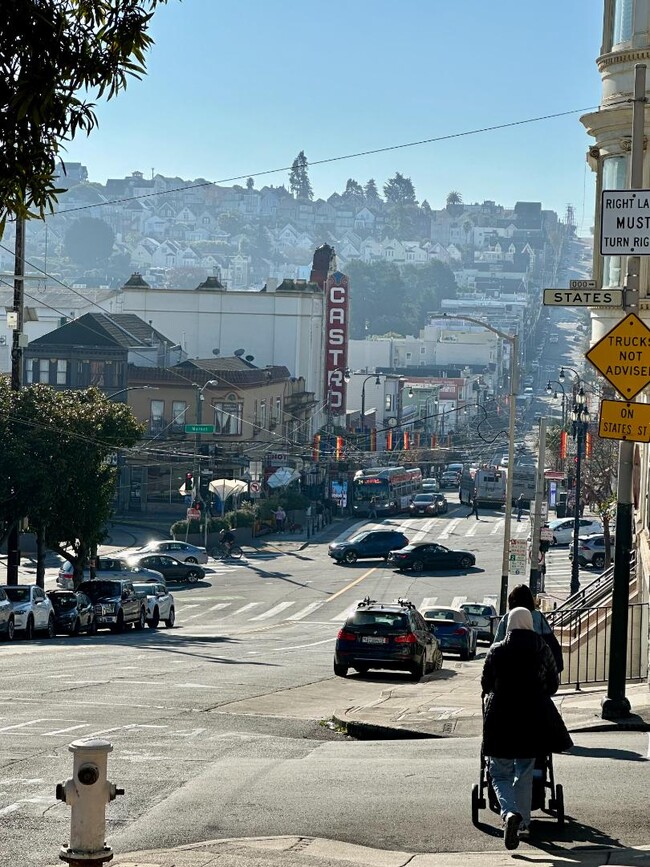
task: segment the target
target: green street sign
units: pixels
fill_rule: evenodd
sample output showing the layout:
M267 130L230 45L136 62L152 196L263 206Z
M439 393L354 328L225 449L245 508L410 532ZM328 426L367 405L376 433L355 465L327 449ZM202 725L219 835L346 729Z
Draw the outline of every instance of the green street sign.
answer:
M184 427L184 432L190 434L214 434L214 425L208 424L186 424Z

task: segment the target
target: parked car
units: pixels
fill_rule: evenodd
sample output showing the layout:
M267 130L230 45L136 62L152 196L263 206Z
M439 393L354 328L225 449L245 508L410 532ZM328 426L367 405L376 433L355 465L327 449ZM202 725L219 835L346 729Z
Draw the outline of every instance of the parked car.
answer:
M93 603L85 593L66 590L51 590L46 593L53 606L55 618L55 628L57 633L65 633L76 637L83 631L90 635L96 634L97 628Z
M147 608L147 625L154 630L162 619L168 629L175 625L175 605L173 596L162 583L134 583L134 587L137 593L146 600Z
M208 556L206 548L193 545L186 542L174 540L163 540L161 541L154 541L149 543L137 552L139 554L167 554L179 561L194 564L208 564Z
M405 547L408 543L408 539L403 533L393 530L373 530L361 532L344 541L330 543L328 550L328 555L338 562L352 564L359 559L383 559L387 561L390 551Z
M437 640L428 628L423 618L409 601L401 599L395 602L385 604L366 598L358 604L357 608L347 619L337 637L334 658L334 672L337 676L346 677L349 668L353 668L361 674L365 674L371 669L405 670L411 673L411 679L417 681L426 674L442 667L442 655Z
M46 595L43 589L36 585L4 585L2 588L10 602L13 610L15 631L23 632L25 638L32 639L35 633L41 631L49 638L55 638L55 617L52 604Z
M413 516L430 517L434 516L438 514L438 501L435 493L422 493L415 496L409 505L409 515Z
M96 578L122 578L126 580L149 580L158 581L163 580L163 576L159 573L152 570L139 569L137 575L133 575L134 567L130 566L125 558L107 557L98 558L95 572ZM61 566L56 581L57 585L63 589L74 590L73 574L74 570L72 564L66 560ZM90 580L90 569L86 567L83 574L83 580Z
M600 569L604 567L606 559L605 552L605 538L603 534L597 533L578 537L578 562L582 567L591 566ZM614 538L611 539L610 555L613 560L614 554ZM569 558L573 561L573 546L569 546Z
M182 562L168 555L160 554L147 554L134 556L128 562L134 566L153 570L163 575L165 583L172 581L194 583L205 578L205 571L202 567L190 562Z
M477 640L485 641L491 644L493 642L499 617L495 607L481 603L475 603L467 602L460 605L460 609L465 612L469 619L470 624L476 628L477 632Z
M421 542L419 543L412 543L397 551L391 551L387 563L400 571L410 570L416 572L428 569L466 569L475 565L476 559L472 552L450 549L437 543Z
M448 607L435 607L422 610L421 613L430 629L436 637L442 651L448 651L459 653L461 660L469 660L475 658L477 646L477 630L471 624L465 611Z
M548 525L553 533L552 545L561 545L570 544L573 538L574 524L574 517L551 520ZM587 517L581 517L579 520L579 535L588 535L597 533L603 534L603 528L602 523L599 519Z
M3 588L0 588L0 632L7 641L12 641L15 636L15 619L12 605Z
M93 603L97 628L109 628L115 633L122 633L128 624L133 624L135 629L142 630L146 623L146 601L136 594L132 581L120 579L101 579L82 582L78 590L87 595Z

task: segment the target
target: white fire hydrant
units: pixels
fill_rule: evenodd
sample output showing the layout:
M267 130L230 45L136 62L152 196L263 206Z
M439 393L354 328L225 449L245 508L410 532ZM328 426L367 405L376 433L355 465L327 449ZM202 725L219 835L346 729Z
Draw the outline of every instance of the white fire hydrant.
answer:
M102 739L77 740L68 746L73 755L73 778L56 785L56 798L71 806L71 828L69 845L62 846L59 857L74 867L91 864L101 865L113 858L112 849L105 843L105 806L125 791L107 780L107 757L113 748L110 742Z

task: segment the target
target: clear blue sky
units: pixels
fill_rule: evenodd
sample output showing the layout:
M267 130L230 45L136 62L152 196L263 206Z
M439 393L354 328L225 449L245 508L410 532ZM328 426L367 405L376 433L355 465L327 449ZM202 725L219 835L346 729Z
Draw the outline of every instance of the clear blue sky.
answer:
M592 0L497 0L331 0L326 5L309 0L171 0L156 13L146 79L131 82L126 92L98 109L99 129L69 145L67 159L87 164L91 181L123 176L136 170L215 181L289 165L301 148L311 161L544 115L599 105L600 79L595 62L600 50L603 3ZM538 200L563 215L568 202L574 205L580 234L588 234L594 208L593 175L585 166L585 153L590 141L576 115L311 168L310 176L316 197L342 190L350 176L364 183L373 176L380 187L396 170L413 178L418 198L440 208L450 190L458 190L466 203L491 199L510 207L518 200ZM257 178L256 185L287 183L287 172Z

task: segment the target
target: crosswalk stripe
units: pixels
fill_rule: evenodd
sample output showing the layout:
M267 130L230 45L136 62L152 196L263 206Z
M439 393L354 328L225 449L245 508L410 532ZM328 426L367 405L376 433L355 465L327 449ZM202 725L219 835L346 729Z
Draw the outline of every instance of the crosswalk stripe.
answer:
M470 537L476 535L477 530L479 529L479 521L474 521L467 532L465 534L466 537Z
M439 535L438 539L443 539L448 538L450 534L454 531L459 522L459 519L453 519L448 522L447 526L443 529Z
M224 609L232 605L232 602L226 602L224 603L218 603L214 605L209 608L204 610L185 618L184 617L185 621L189 621L201 616L206 613Z
M412 539L409 540L412 542L417 542L421 541L425 539L434 526L436 522L436 518L431 518L426 520L420 529L414 534Z
M457 596L452 599L450 607L455 608L459 608L461 604L467 601L467 596Z
M287 619L291 621L297 621L303 619L312 613L320 608L324 603L323 601L311 603L301 610L289 616Z
M434 607L436 605L438 597L425 597L420 604L419 609Z
M492 605L496 607L497 601L497 595L492 595L494 596L485 596L483 600L483 604L486 605Z
M237 615L251 610L253 608L257 607L262 603L256 602L251 602L232 612L233 615Z
M331 622L338 622L345 621L352 612L358 607L356 603L349 606L341 612L336 616L331 619Z
M505 518L497 521L493 527L490 534L492 535L496 534L504 528L505 524Z
M266 620L296 604L295 602L287 601L279 603L267 611L250 619L250 622L257 621Z
M176 614L179 614L189 609L197 607L199 603L190 603L192 604L188 604L182 605L176 609Z

